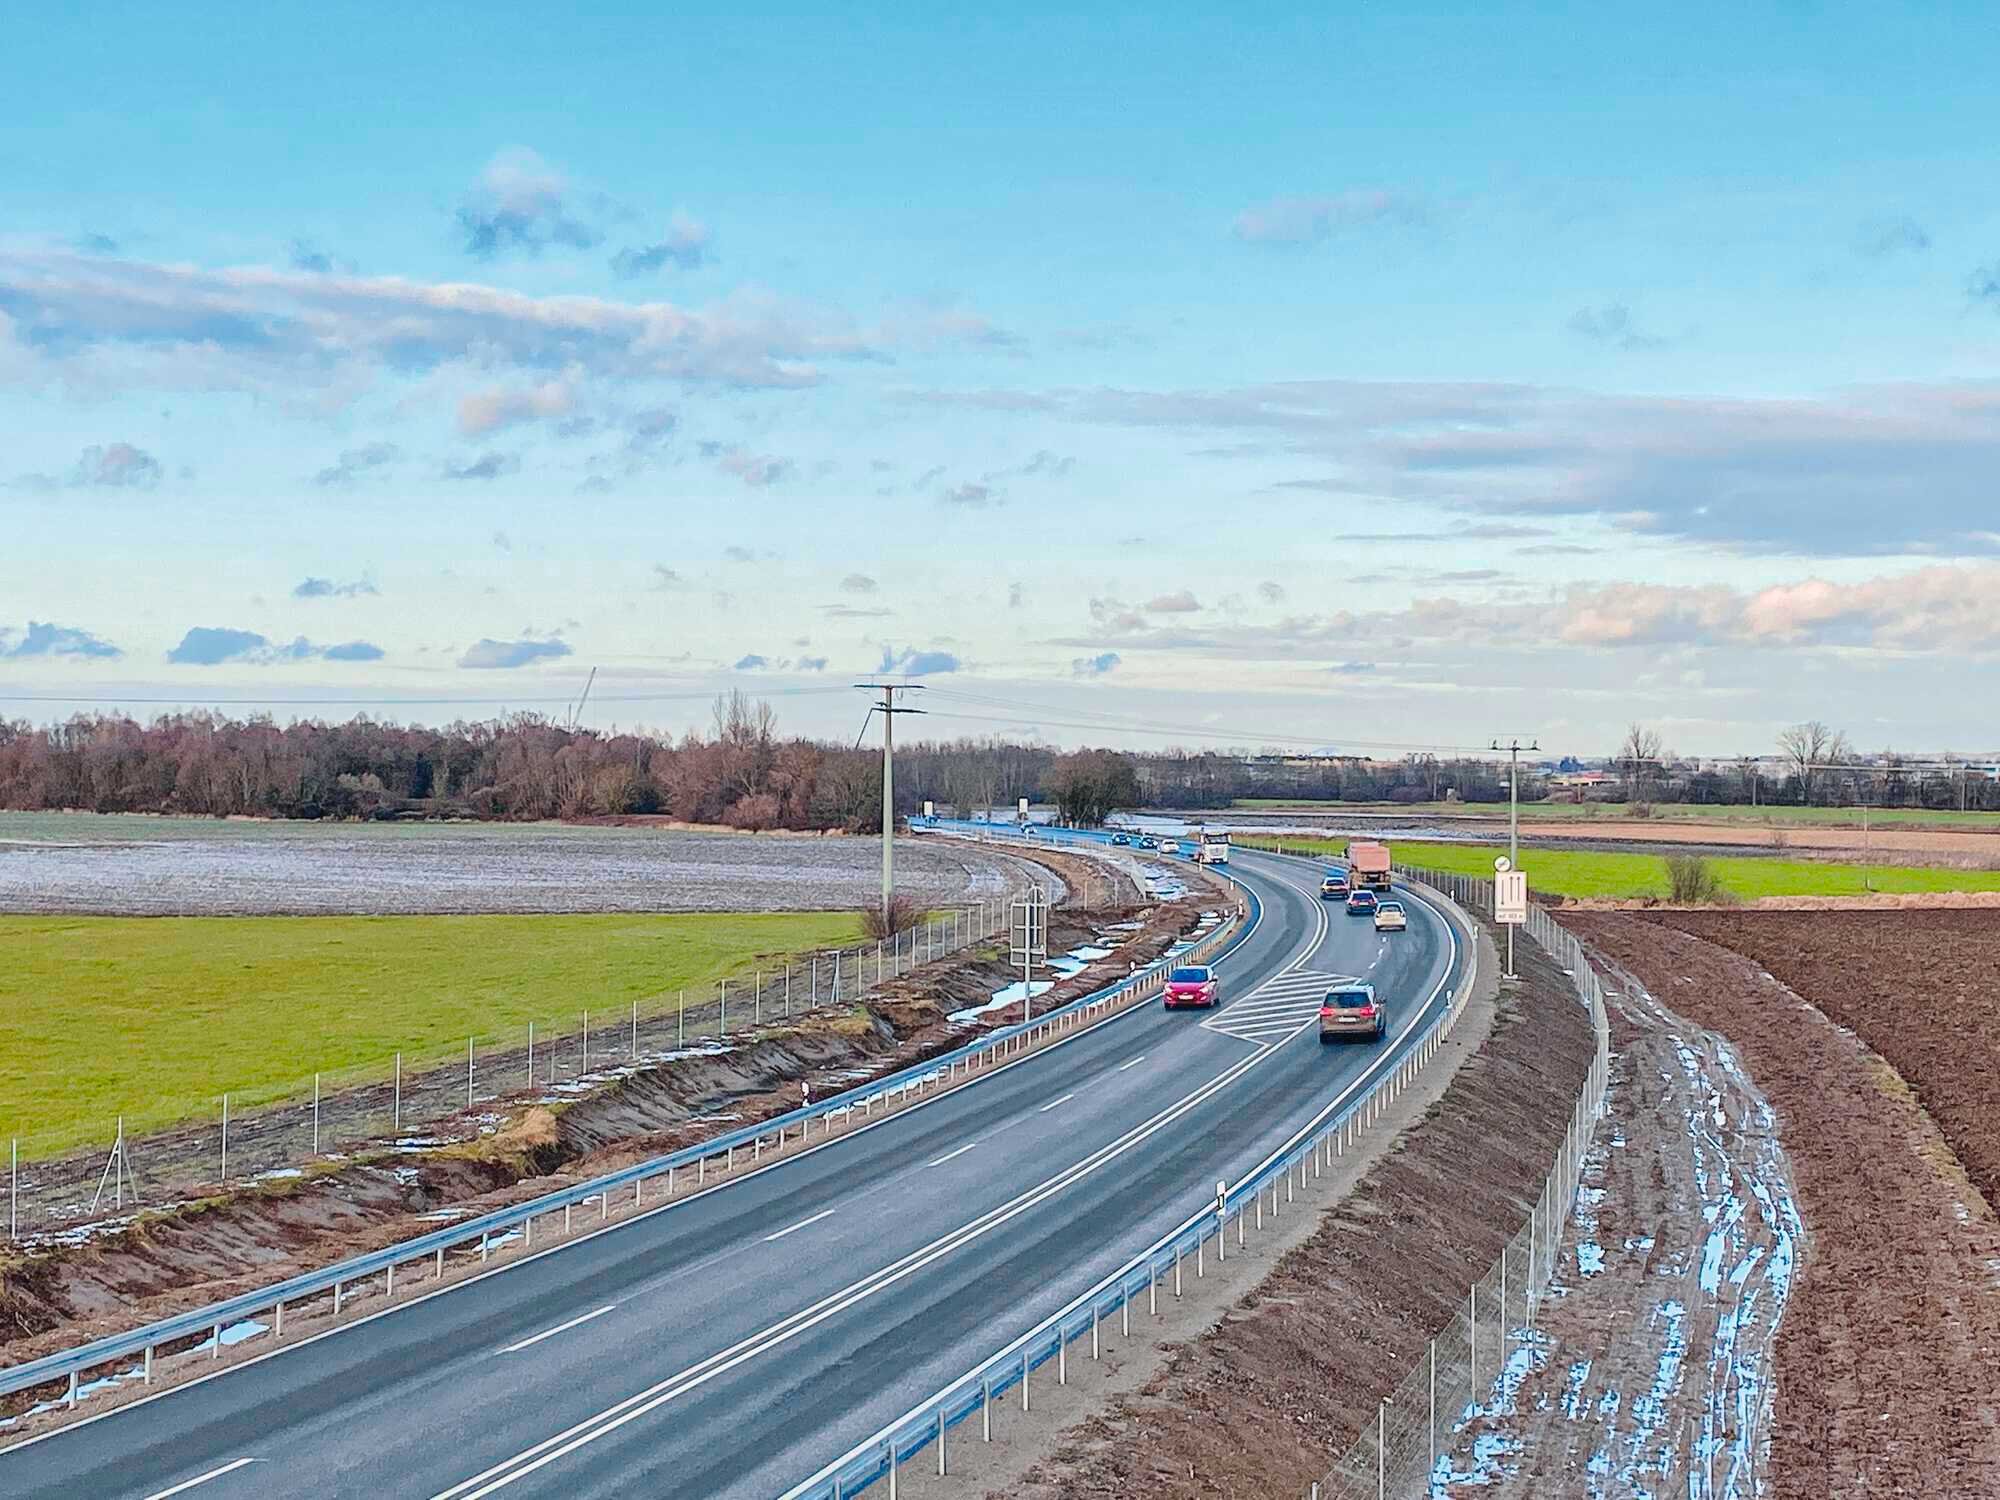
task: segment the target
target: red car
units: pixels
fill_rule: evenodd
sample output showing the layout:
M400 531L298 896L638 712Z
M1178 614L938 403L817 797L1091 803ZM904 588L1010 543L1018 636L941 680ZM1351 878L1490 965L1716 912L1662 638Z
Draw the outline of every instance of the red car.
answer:
M1213 969L1203 966L1190 966L1172 969L1168 974L1163 997L1164 1007L1194 1007L1213 1008L1217 1003L1217 981Z

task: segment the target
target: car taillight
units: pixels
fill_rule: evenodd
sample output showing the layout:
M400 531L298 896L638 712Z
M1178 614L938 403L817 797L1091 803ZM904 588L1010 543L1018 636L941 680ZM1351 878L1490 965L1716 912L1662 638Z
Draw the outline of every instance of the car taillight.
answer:
M1364 1018L1370 1018L1374 1016L1375 1012L1375 1007L1371 1006L1360 1006L1355 1013Z

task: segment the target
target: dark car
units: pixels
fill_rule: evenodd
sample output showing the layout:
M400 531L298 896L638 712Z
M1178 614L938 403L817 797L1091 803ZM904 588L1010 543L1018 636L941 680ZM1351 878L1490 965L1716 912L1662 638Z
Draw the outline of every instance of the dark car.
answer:
M1113 845L1124 846L1129 846L1131 842L1130 836L1122 832L1112 834L1110 841Z
M1351 916L1374 916L1378 906L1378 899L1373 891L1363 888L1357 888L1350 891L1346 899L1346 911Z
M1319 1014L1319 1039L1324 1042L1343 1037L1358 1036L1371 1040L1380 1040L1386 1033L1386 1008L1378 1003L1373 985L1358 983L1338 986L1326 993Z

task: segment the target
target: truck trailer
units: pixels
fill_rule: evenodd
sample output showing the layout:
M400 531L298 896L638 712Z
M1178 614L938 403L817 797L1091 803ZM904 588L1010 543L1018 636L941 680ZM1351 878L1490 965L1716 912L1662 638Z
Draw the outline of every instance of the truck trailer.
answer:
M1391 887L1392 858L1389 847L1383 843L1368 841L1352 841L1346 847L1345 856L1349 869L1349 880L1355 888L1365 888L1379 893L1389 891Z

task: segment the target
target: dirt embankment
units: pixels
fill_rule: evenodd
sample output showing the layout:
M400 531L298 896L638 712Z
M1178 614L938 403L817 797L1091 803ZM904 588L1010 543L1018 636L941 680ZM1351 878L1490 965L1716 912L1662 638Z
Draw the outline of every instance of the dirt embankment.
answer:
M1795 1275L1802 1233L1789 1166L1774 1128L1775 1115L1725 1039L1677 1014L1601 956L1613 1053L1605 1113L1588 1154L1546 1300L1501 1390L1458 1434L1446 1494L1509 1500L1561 1495L1754 1495L1765 1467L1778 1327Z
M12 1364L264 1285L597 1175L797 1107L801 1080L820 1101L865 1080L962 1045L983 1028L947 1019L1013 979L1003 943L977 948L888 982L854 1010L732 1036L729 1048L611 1072L590 1091L556 1104L534 1094L480 1103L478 1115L447 1122L438 1133L456 1141L436 1149L400 1150L393 1141L343 1142L341 1159L314 1162L303 1176L201 1194L169 1211L144 1215L102 1234L11 1258L0 1250L0 1358ZM1051 943L1073 944L1100 931L1100 922L1132 921L1112 956L1036 999L1036 1012L1051 1009L1152 958L1200 918L1201 901L1082 915L1059 907L1050 920Z
M1681 1015L1730 1039L1776 1113L1807 1237L1802 1265L1778 1331L1768 1493L1780 1500L1820 1500L1827 1496L1995 1495L2000 1489L2000 1224L1946 1136L1961 1137L1976 1175L1991 1171L1996 1032L1993 994L2000 977L1990 919L1938 912L1929 931L1910 917L1578 913L1564 921ZM1907 1059L1948 1123L1943 1134L1890 1063L1827 1018L1859 1020ZM1932 973L1926 947L1939 949L1936 961L1968 972L1933 1000L1907 978ZM1939 1094L1956 1086L1974 1091L1962 1104ZM1710 934L1758 956L1748 957L1703 939Z
M1503 994L1487 1045L1463 1064L1446 1095L1371 1168L1353 1193L1212 1329L1173 1350L1145 1388L1070 1429L1013 1495L1049 1500L1115 1496L1122 1500L1303 1496L1422 1357L1429 1340L1462 1306L1467 1286L1486 1271L1529 1214L1592 1057L1590 1020L1563 975L1536 950L1522 950L1523 987Z

